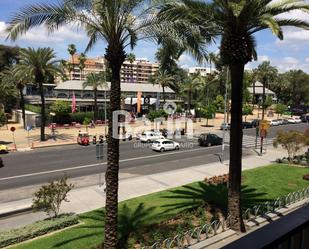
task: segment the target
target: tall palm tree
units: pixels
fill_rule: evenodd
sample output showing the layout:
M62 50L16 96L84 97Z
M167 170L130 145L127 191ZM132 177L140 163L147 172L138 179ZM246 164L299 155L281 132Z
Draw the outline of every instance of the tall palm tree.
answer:
M171 87L175 82L175 78L171 75L166 72L168 71L164 71L158 70L152 78L151 80L153 84L157 84L161 86L162 87L163 101L165 104L166 102L166 96L165 91L166 87Z
M266 84L269 89L269 84L271 84L276 78L278 74L278 70L275 67L271 66L269 61L265 61L261 63L255 71L256 78L260 80L263 86L262 101L262 120L264 120L265 112L265 105L266 95L265 90L266 86Z
M247 63L253 59L256 59L256 43L254 38L254 34L261 30L270 29L279 39L283 39L282 26L291 26L309 29L309 23L298 19L291 19L279 15L295 10L298 10L306 14L309 9L309 4L304 1L296 0L285 0L281 1L263 0L218 0L208 1L186 0L169 1L162 7L159 15L162 18L167 18L171 21L183 20L189 24L194 24L203 30L207 30L211 24L217 27L213 37L221 38L220 54L223 64L229 67L231 75L231 99L232 103L231 110L230 152L228 207L229 214L231 218L231 225L235 230L244 231L245 229L242 219L241 210L241 173L242 165L241 161L242 155L242 124L243 80L244 68Z
M72 80L73 78L71 74L71 73L74 69L75 64L74 61L74 56L77 51L76 46L75 44L70 44L69 43L68 48L67 50L71 57L71 63L70 61L68 69L70 74L70 79Z
M2 77L3 81L9 82L13 85L15 85L19 93L20 101L20 107L22 111L23 127L26 128L25 108L25 104L23 90L25 87L27 83L31 83L32 79L28 75L18 71L18 67L15 65L9 68L8 68L2 72Z
M209 53L208 57L210 68L210 73L212 73L212 66L214 62L215 64L216 60L216 54L215 54L211 52L212 53Z
M41 141L45 141L45 128L46 120L45 105L44 88L43 84L45 80L48 75L52 75L61 74L61 70L58 66L56 59L55 61L56 56L54 52L51 48L40 48L36 49L30 48L20 50L20 59L19 64L16 65L14 69L18 75L28 75L28 77L33 77L34 83L38 86L41 99Z
M106 76L105 78L105 73L96 73L90 72L92 73L87 74L85 82L83 84L83 89L85 89L87 87L91 87L94 93L94 120L95 122L98 118L98 111L97 100L98 88L105 88L107 87Z
M127 53L126 59L130 62L131 68L130 67L131 73L131 78L133 84L133 66L132 68L133 64L133 63L136 59L136 58L135 54L131 53L129 53L128 55Z
M87 59L85 54L83 53L81 53L78 58L79 60L80 77L80 80L84 79L83 78L83 72L85 67L85 63Z
M191 111L191 109L192 97L193 93L198 91L203 85L204 81L203 77L199 73L195 73L187 78L186 80L182 85L182 90L187 96L187 111L189 115Z
M50 4L46 3L28 6L17 13L10 21L8 29L10 39L14 40L31 28L44 24L52 31L68 23L76 23L85 28L90 39L86 49L86 51L92 48L97 41L102 40L106 42L105 57L111 71L110 108L110 118L114 111L120 110L120 97L121 93L120 82L120 71L126 56L125 50L128 46L134 48L138 40L146 38L156 42L161 42L166 39L172 39L182 47L185 48L201 62L205 56L206 52L206 46L210 40L202 39L201 35L198 29L192 26L186 24L182 21L176 22L171 22L164 18L156 18L156 13L157 9L151 8L145 4L146 0L132 0L128 1L118 0L63 0L55 4ZM118 183L119 161L119 139L113 137L113 120L111 120L108 132L106 183L106 204L105 237L104 244L105 248L117 248L117 224L118 202ZM178 30L183 32L173 32L173 30ZM202 31L205 35L209 31Z
M17 92L15 87L11 80L9 81L5 80L6 75L2 74L4 73L2 71L0 74L0 111L5 111L5 106L8 101L9 100L18 96L18 92Z

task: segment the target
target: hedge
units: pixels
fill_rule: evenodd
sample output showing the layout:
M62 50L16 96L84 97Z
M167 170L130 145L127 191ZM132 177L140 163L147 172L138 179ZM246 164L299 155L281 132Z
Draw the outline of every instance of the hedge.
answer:
M63 215L56 218L46 219L47 220L38 221L32 224L21 228L15 229L5 232L0 232L0 248L6 247L10 245L16 244L36 237L44 235L48 233L68 227L79 223L78 216L74 215Z

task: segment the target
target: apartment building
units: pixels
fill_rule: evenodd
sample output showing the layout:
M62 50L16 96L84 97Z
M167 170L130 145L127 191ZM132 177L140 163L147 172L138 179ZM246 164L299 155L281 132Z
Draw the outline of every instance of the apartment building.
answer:
M211 73L211 71L209 67L190 67L189 70L189 74L200 73L201 76L206 76L206 75Z
M146 60L138 59L131 63L130 61L125 61L122 67L121 72L121 82L130 83L149 83L150 79L151 76L155 74L159 67L159 63L153 63Z
M74 65L73 69L70 73L67 69L66 72L67 78L70 80L85 80L86 76L90 73L93 72L97 73L105 71L105 61L104 57L91 58L87 58L85 62L85 67L82 71L79 67L79 56L80 55L76 54L68 61L72 65Z

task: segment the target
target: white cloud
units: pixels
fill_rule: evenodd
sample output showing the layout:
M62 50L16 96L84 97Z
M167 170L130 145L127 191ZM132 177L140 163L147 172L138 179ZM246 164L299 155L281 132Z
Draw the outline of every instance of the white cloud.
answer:
M56 43L61 43L69 41L67 40L78 42L85 41L86 37L85 31L81 29L71 25L67 25L59 28L58 30L51 34L48 31L45 27L41 26L33 28L19 38L18 41L29 42L33 44L40 45L47 45L54 46L58 44ZM7 32L6 34L5 30L7 27L6 23L1 21L0 24L0 38L4 40L7 36Z
M194 59L190 56L186 54L182 54L179 58L178 62L181 67L188 66L188 64L191 65L196 63Z
M307 57L306 59L305 57L305 62L309 62L309 57Z

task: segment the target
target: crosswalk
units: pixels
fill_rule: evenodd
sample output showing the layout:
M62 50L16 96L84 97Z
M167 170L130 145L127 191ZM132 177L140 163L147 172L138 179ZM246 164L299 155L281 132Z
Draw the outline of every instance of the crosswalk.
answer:
M254 148L256 143L256 138L255 136L243 135L243 147L248 148ZM263 142L263 145L272 145L273 143L273 139L269 138L265 138ZM224 142L229 145L230 139L229 133L226 133L225 136ZM261 140L258 136L257 143L257 147L260 147L261 141ZM221 136L222 138L222 135Z

